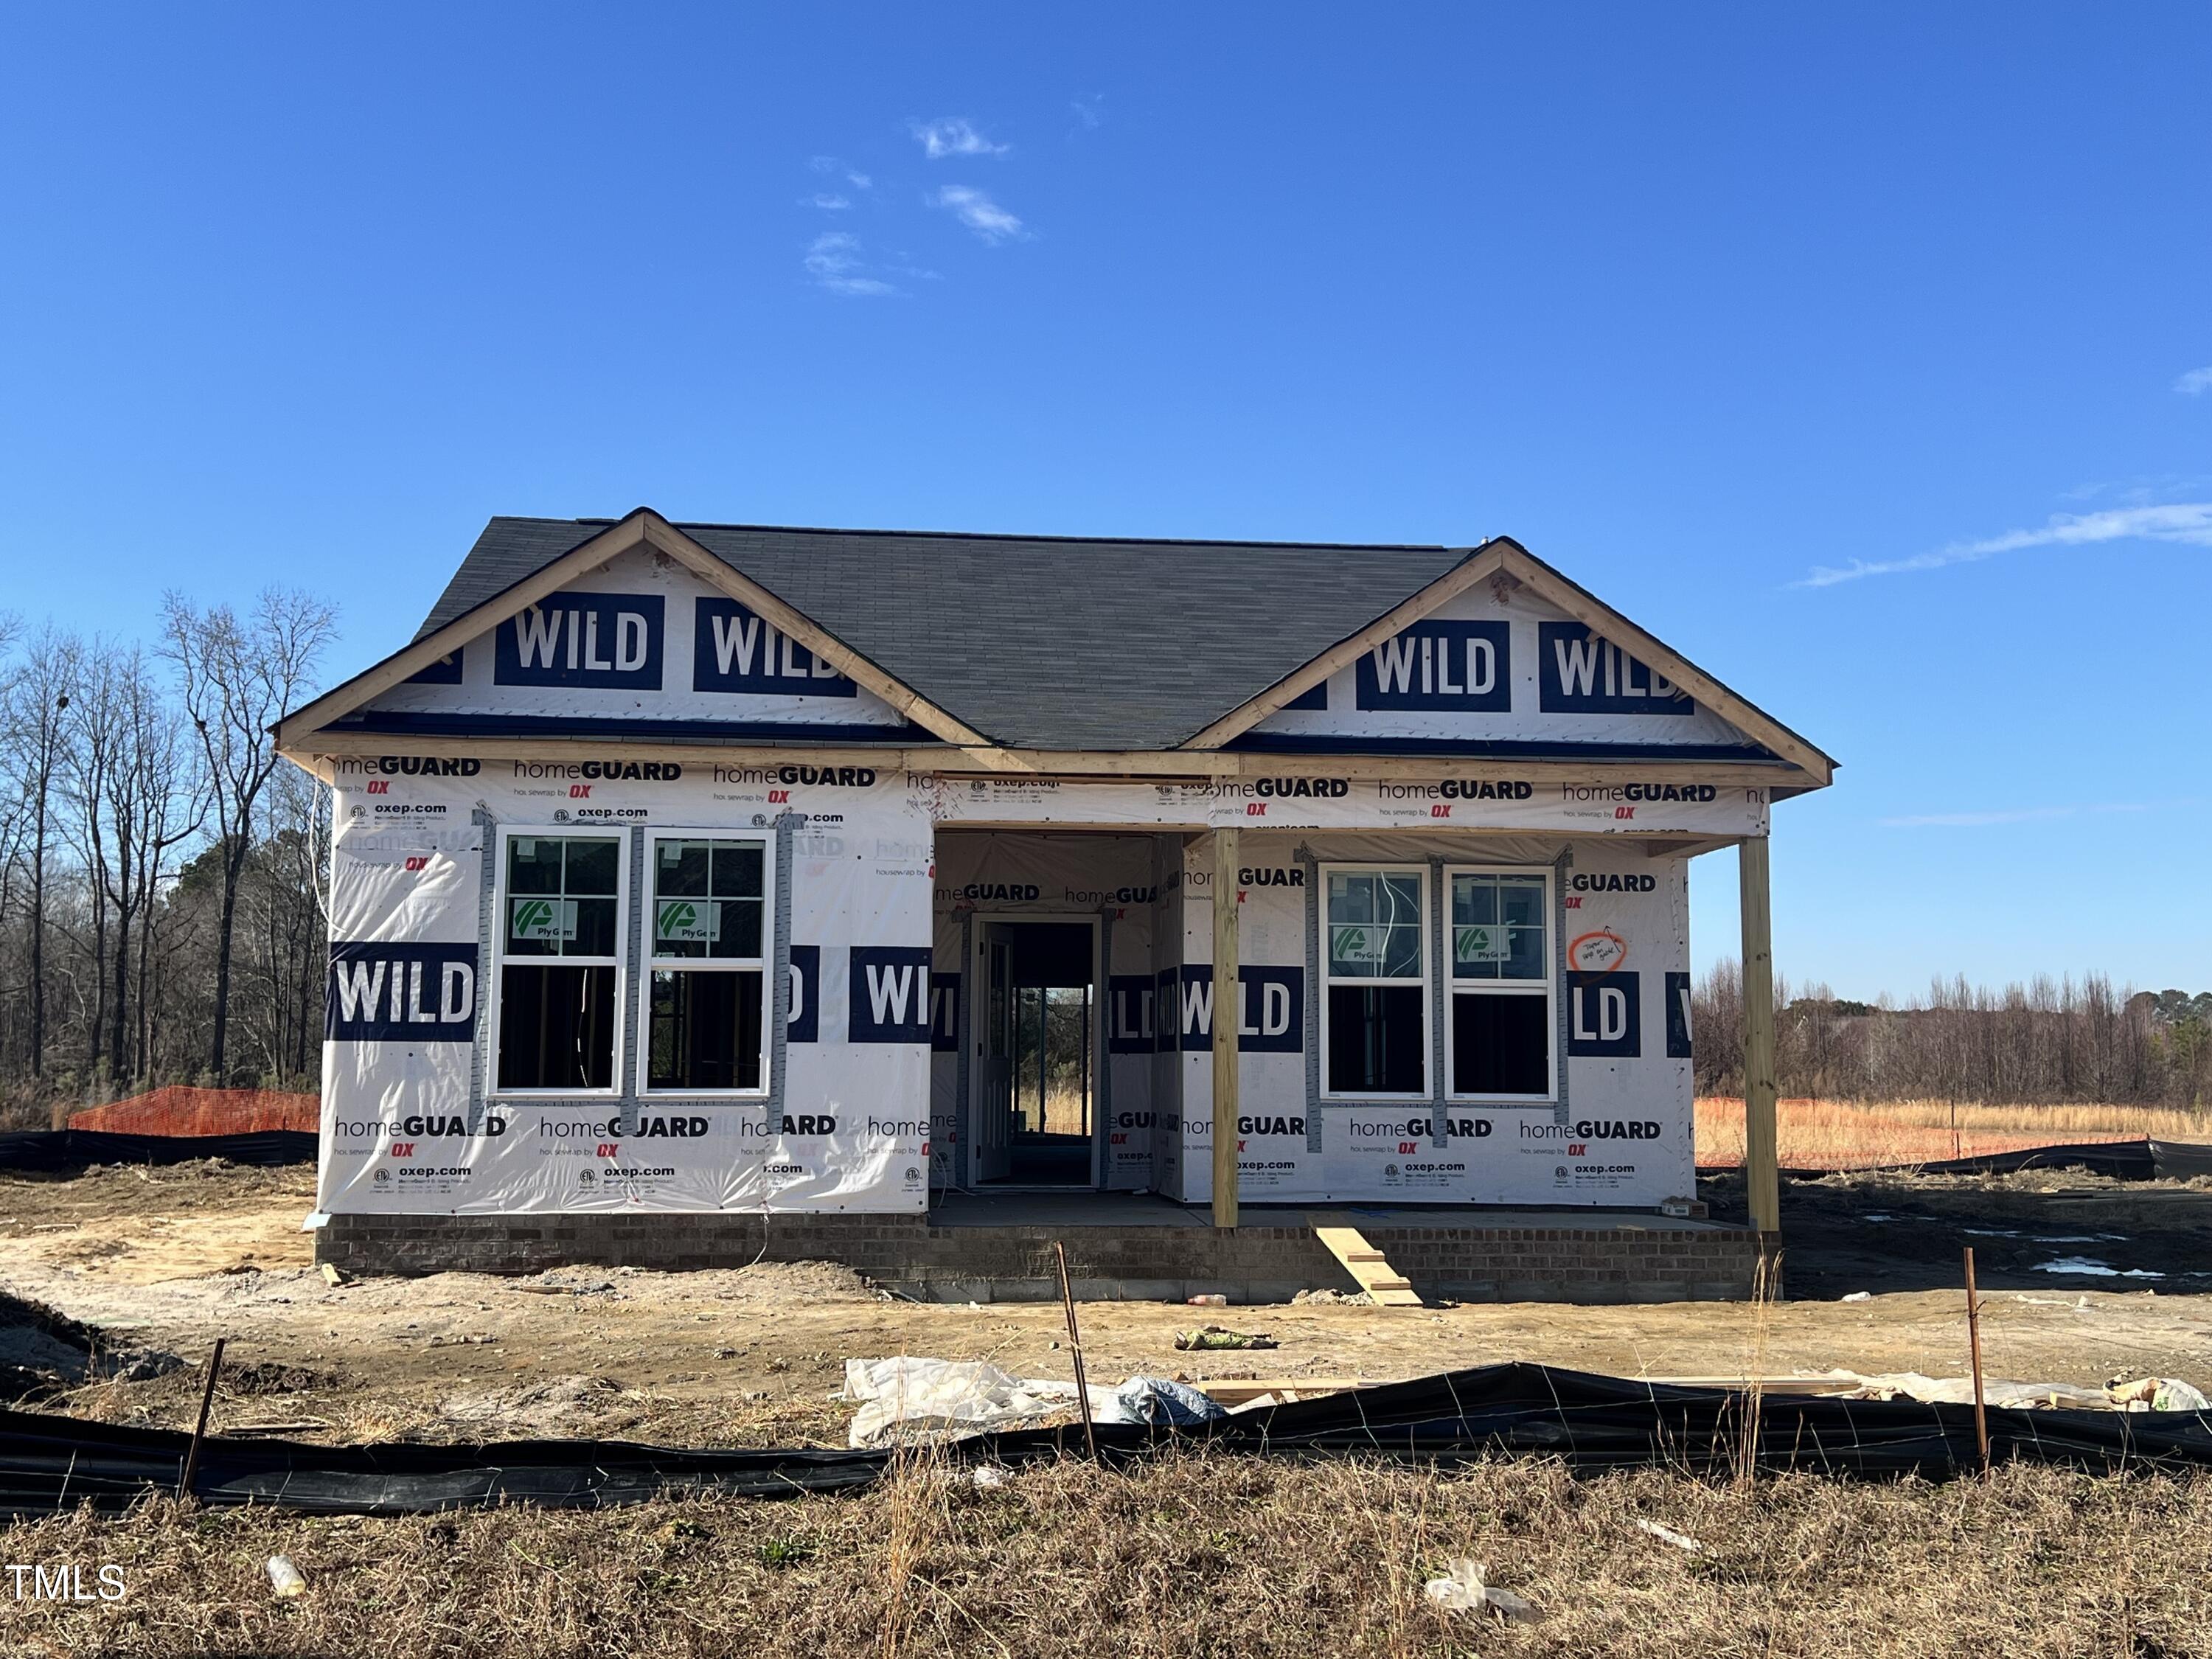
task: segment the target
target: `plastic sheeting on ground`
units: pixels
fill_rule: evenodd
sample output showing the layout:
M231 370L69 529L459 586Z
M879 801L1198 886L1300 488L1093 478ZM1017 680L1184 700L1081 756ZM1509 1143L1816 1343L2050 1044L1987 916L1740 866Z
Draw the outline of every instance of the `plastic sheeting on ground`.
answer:
M2185 1144L2152 1139L2148 1144L2156 1173L2161 1178L2185 1180L2199 1176L2212 1176L2212 1146Z
M1345 1455L1446 1463L1498 1455L1557 1457L1580 1473L1656 1466L1698 1474L1730 1473L1743 1466L1843 1475L1949 1477L1978 1468L1972 1407L1768 1395L1750 1422L1748 1399L1740 1391L1656 1384L1522 1364L1468 1370L1230 1415L1190 1429L1108 1424L1096 1431L1101 1454L1118 1462L1167 1447L1301 1455ZM618 1442L532 1440L479 1446L396 1443L342 1447L212 1438L204 1445L195 1492L210 1504L264 1504L307 1512L402 1514L514 1503L599 1507L701 1490L763 1496L854 1488L873 1481L900 1453L888 1450L667 1449ZM86 1504L112 1514L177 1484L188 1436L33 1413L0 1413L0 1516L46 1515ZM2212 1468L2212 1413L1991 1409L1987 1413L1992 1456L2112 1473ZM949 1445L935 1455L1012 1465L1082 1452L1078 1425L982 1435Z
M1016 1428L1077 1409L1077 1391L1073 1382L1019 1378L988 1362L965 1362L903 1356L881 1359L846 1361L844 1396L860 1403L848 1437L854 1449L926 1443ZM1159 1377L1132 1376L1115 1389L1091 1385L1086 1391L1093 1425L1170 1424L1187 1426L1225 1414L1223 1408L1196 1389Z
M0 1133L0 1170L54 1172L80 1170L95 1164L170 1164L211 1158L238 1164L267 1167L316 1161L319 1138L313 1133L283 1130L205 1136L146 1135L74 1129Z
M848 1359L843 1395L860 1407L849 1428L848 1443L856 1449L956 1438L1032 1423L1077 1407L1073 1383L1021 1379L988 1362L960 1362L902 1356L876 1360ZM1121 1420L1112 1390L1092 1387L1088 1391L1093 1419Z

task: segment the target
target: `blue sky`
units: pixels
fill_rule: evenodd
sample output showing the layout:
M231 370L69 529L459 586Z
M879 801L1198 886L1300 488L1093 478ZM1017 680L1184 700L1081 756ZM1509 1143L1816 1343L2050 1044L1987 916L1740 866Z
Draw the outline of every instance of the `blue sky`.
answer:
M2212 125L2203 94L2212 18L2203 8L1297 7L13 9L0 27L0 607L118 634L148 633L163 587L236 599L275 579L313 586L343 605L346 672L404 640L490 514L615 514L647 502L678 519L1059 532L1464 543L1509 532L1840 757L1838 786L1778 812L1776 941L1782 971L1854 994L1913 994L1933 975L2101 971L2141 986L2207 985L2205 617L2212 547ZM1699 861L1692 927L1700 962L1733 948L1733 861Z

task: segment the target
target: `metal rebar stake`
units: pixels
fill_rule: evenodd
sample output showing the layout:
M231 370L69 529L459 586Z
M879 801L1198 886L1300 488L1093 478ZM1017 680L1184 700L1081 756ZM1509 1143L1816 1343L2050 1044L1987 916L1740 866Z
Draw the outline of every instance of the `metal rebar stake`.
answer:
M1984 1394L1983 1365L1978 1329L1978 1308L1972 1247L1964 1248L1964 1264L1976 1437L1981 1468L1985 1478L1990 1472L1991 1462Z
M206 1431L217 1381L222 1364L227 1338L217 1337L209 1360L196 1425L190 1441L180 1478L177 1494L180 1500L191 1495L202 1445Z
M1054 1248L1073 1358L1075 1383L1089 1456L1095 1461L1097 1455L1093 1421L1088 1396L1086 1376L1064 1243L1055 1240Z

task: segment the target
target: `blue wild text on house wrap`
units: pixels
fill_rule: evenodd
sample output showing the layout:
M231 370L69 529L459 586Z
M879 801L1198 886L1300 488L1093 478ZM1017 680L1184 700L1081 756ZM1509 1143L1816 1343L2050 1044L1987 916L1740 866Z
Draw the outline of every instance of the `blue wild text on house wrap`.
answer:
M1540 708L1544 713L1632 714L1692 716L1697 707L1689 695L1608 641L1594 635L1584 623L1546 622L1538 624Z
M1642 1054L1640 1030L1640 982L1637 971L1616 969L1601 972L1571 971L1568 975L1570 998L1569 1055L1577 1057L1638 1057Z
M325 1038L333 1041L392 1042L472 1042L478 976L478 948L474 943L343 942L331 945L326 995Z
M1692 994L1692 975L1686 972L1668 971L1664 975L1666 1006L1666 1057L1686 1060L1693 1058L1691 1003Z
M927 946L854 946L849 951L848 1042L855 1043L928 1043L931 1039L929 988L932 950Z
M933 1053L957 1053L959 1046L959 1023L962 975L957 972L933 969L930 976L930 1038Z
M702 596L696 600L692 690L698 691L763 695L855 697L859 690L854 682L734 599Z
M1304 968L1241 963L1238 971L1239 1001L1238 1050L1243 1053L1298 1053L1304 1049ZM1193 1051L1210 1048L1212 1039L1213 969L1208 963L1186 963L1182 966L1177 1012L1182 1048Z
M1396 710L1472 712L1503 712L1511 706L1510 626L1504 621L1428 621L1417 623L1366 652L1357 660L1356 708L1363 711Z
M660 690L663 673L665 599L663 595L563 592L499 623L495 633L495 680L497 684L638 690Z
M1157 1042L1155 1018L1155 981L1152 974L1109 975L1108 987L1108 1050L1109 1054L1140 1054L1155 1051Z
M793 945L788 947L790 999L786 1025L787 1041L793 1043L813 1043L818 1041L819 945Z

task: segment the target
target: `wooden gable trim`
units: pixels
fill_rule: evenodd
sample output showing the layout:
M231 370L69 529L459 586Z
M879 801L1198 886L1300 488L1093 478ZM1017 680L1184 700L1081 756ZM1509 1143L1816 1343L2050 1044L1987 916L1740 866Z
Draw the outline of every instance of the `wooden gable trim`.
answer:
M1508 538L1500 538L1504 570L1561 611L1690 693L1696 701L1826 786L1832 781L1835 762L1823 752L1584 589Z
M595 758L611 752L649 750L657 757L696 764L773 765L790 761L802 748L810 763L963 777L1012 772L1035 778L1109 781L1279 777L1290 767L1326 768L1331 775L1347 778L1403 780L1446 776L1464 770L1469 763L1446 757L1288 756L1232 750L1057 751L1001 748L821 744L798 734L791 744L691 742L581 735L544 737L382 734L342 728L314 733L307 747L284 750L287 757L307 768L325 759L398 754L527 760ZM1479 762L1485 776L1545 784L1596 784L1631 767L1638 781L1703 783L1802 793L1806 785L1802 769L1778 763L1680 761L1661 758L1644 760L1505 759Z
M1652 667L1711 710L1824 787L1832 780L1833 759L1514 542L1502 536L1485 543L1458 566L1364 628L1182 744L1183 750L1213 750L1242 734L1363 654L1482 580L1500 573L1528 587L1566 615Z
M499 594L306 705L277 723L278 748L304 750L315 732L354 712L441 658L627 552L645 546L675 560L710 586L744 605L890 705L895 711L949 743L995 753L996 744L921 696L673 526L659 514L641 507Z
M646 541L708 583L740 603L890 706L896 713L949 743L994 750L993 741L925 698L662 518L650 510L641 512Z
M1219 718L1178 746L1186 750L1213 750L1247 731L1368 651L1499 568L1498 555L1487 542L1445 574L1354 634L1338 642L1258 696Z
M602 531L505 591L282 719L276 726L279 749L300 747L314 732L353 712L467 642L644 542L644 514L641 511Z

